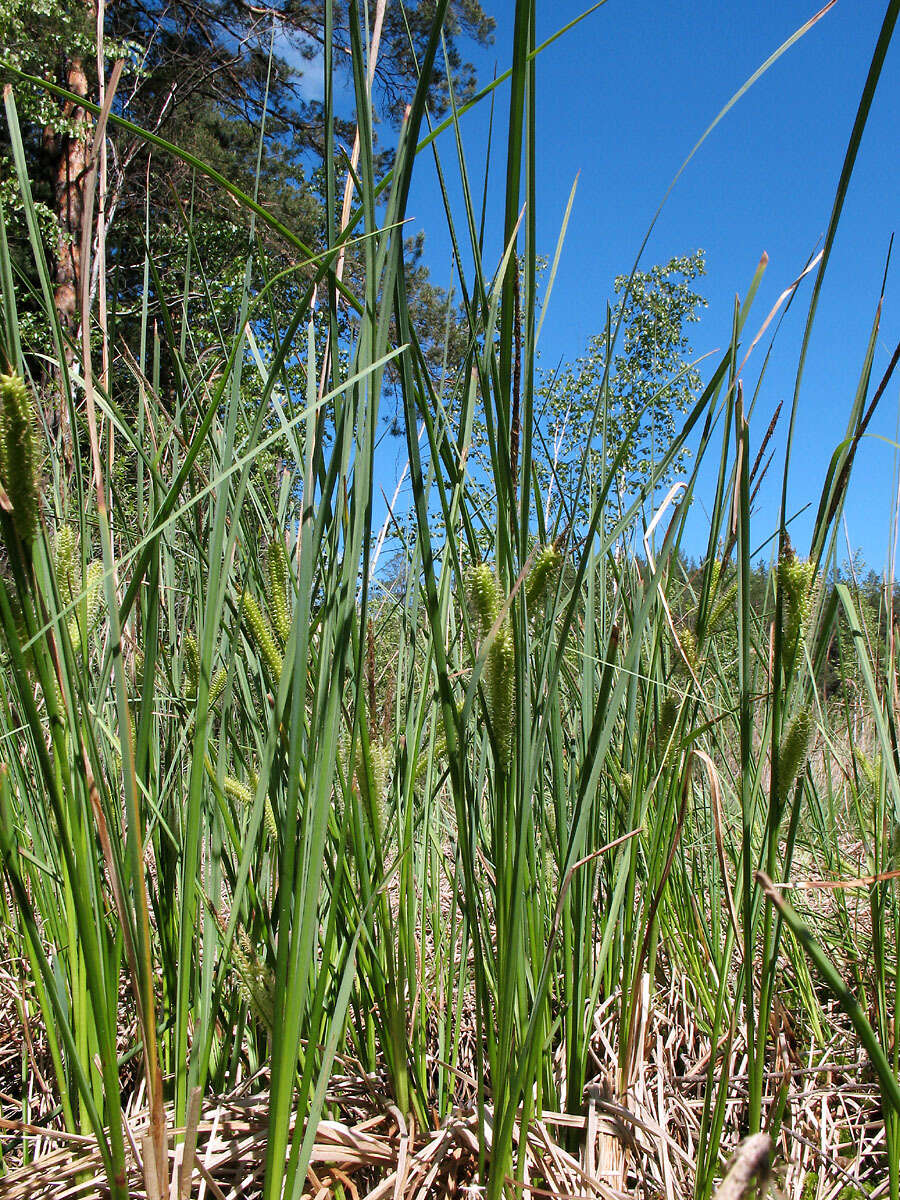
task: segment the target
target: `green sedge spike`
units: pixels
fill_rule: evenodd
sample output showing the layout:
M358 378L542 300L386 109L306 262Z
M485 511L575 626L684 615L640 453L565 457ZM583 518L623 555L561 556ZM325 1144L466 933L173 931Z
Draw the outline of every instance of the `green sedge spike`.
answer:
M510 624L506 620L501 626L489 650L485 670L487 685L488 708L495 739L498 763L505 773L510 765L515 714L515 678L514 645Z
M142 648L136 647L134 651L133 660L135 685L138 692L142 692L144 683L146 658Z
M199 657L199 649L196 637L189 632L184 639L184 664L182 688L182 693L185 699L192 699L196 697L199 683L200 662Z
M184 698L191 700L196 699L199 687L200 671L200 659L199 648L196 637L190 633L185 635L184 644L185 659L184 664L182 692ZM213 676L210 682L208 697L208 707L211 711L224 690L227 679L227 671L226 667L221 667Z
M82 623L79 615L78 608L69 618L67 625L69 639L74 653L77 655L82 648Z
M501 606L501 593L498 581L492 569L484 562L469 569L465 578L466 595L469 608L477 620L479 636L483 638L489 632L496 620Z
M268 794L266 794L264 804L264 821L268 832L273 840L277 841L278 832L273 808ZM254 795L259 783L259 777L257 772L251 769L249 773L250 779L250 784L253 789Z
M858 767L864 782L873 793L877 792L881 768L881 760L879 755L874 764L861 749L856 749L854 753Z
M69 618L67 625L69 638L72 646L73 652L77 655L82 648L82 636L81 623L76 613Z
M807 709L803 709L794 716L783 736L778 759L778 786L781 797L785 798L806 765L813 728L812 713Z
M80 630L84 630L84 637L79 635L78 639L86 653L88 646L88 639L97 627L106 601L106 594L103 589L103 564L96 558L89 566L84 583L84 598L78 607L78 625ZM72 637L72 645L76 644L76 638ZM72 623L70 623L70 635L72 631Z
M242 783L233 776L225 776L222 787L225 796L235 802L248 809L252 809L255 797L255 790L258 781L251 772L252 788ZM265 827L272 840L277 840L277 827L273 810L268 796L266 796L263 811ZM211 760L207 757L204 764L209 777L215 784L216 778L216 773Z
M785 664L785 671L789 672L794 662L799 647L804 639L814 603L817 584L815 564L808 560L800 560L789 547L781 558L777 570L777 584L782 590L784 619L783 656Z
M377 797L382 800L386 793L393 757L392 748L378 743L373 743L370 748L370 754L373 778Z
M78 536L70 525L61 525L57 531L53 545L53 561L60 602L63 608L72 605L77 594L75 583L76 574L75 565L78 554ZM68 635L74 653L78 653L81 643L81 625L77 606L69 616L67 622Z
M238 975L238 989L242 998L252 1013L270 1030L274 1027L274 989L275 981L273 972L259 961L244 930L239 930L232 944L231 956Z
M105 592L102 585L104 570L102 562L95 560L90 563L87 569L85 584L86 600L86 625L88 634L94 631L98 623L105 604Z
M9 598L18 644L23 647L28 646L29 636L25 613L20 599L16 593L11 593ZM27 668L30 672L36 668L35 657L35 651L36 647L33 645L23 651L23 658ZM9 661L4 654L4 665Z
M808 560L802 560L791 553L782 558L778 568L778 581L784 589L786 601L792 611L800 614L802 619L807 619L811 611L815 593L816 575L815 564Z
M277 843L278 833L274 811L268 795L266 795L264 803L264 820L266 828L272 840Z
M226 796L242 805L248 809L252 809L254 802L254 791L231 776L226 776L223 783L223 789ZM273 840L277 840L277 828L274 813L268 796L265 797L263 814L265 826L269 835Z
M346 740L342 740L339 752L342 764L355 781L357 788L362 784L368 795L368 806L365 815L374 837L380 841L385 825L386 807L385 803L387 788L394 759L392 748L373 739L369 746L369 759L371 771L372 789L370 793L365 779L360 777L361 758L358 746L351 771L349 746Z
M681 651L678 655L675 667L677 673L684 673L688 667L691 673L699 679L702 668L702 661L697 643L696 635L690 627L682 627L677 630L677 637L681 647Z
M74 652L86 650L88 638L98 624L106 600L102 584L104 569L99 559L89 563L83 588L76 582L79 576L76 560L78 546L77 537L73 543L66 535L61 544L58 536L56 548L57 574L62 601L66 604L76 604L66 625Z
M710 609L706 624L706 635L709 636L719 631L725 617L734 610L734 603L737 592L737 584L735 580L723 593ZM711 601L715 596L720 582L723 565L722 560L715 560L712 570L709 594Z
M38 456L35 415L30 393L23 379L18 374L0 375L0 479L12 505L12 523L23 545L28 546L33 541L37 528L39 501L38 476Z
M371 817L373 834L379 842L384 832L386 820L386 795L393 759L392 748L373 741L370 745L370 760L374 790L374 794L371 798Z
M270 607L273 625L282 643L286 644L290 630L290 621L287 597L289 573L286 549L283 540L278 536L268 547L266 557L268 579L267 586L267 595Z
M488 651L485 669L485 687L487 706L495 741L495 753L498 766L506 773L510 765L515 711L514 645L511 627L507 616L501 624ZM469 569L466 576L466 594L469 607L477 621L479 636L483 638L489 634L501 611L502 595L496 575L487 564L483 563Z
M213 676L210 683L208 699L208 706L211 710L214 707L224 690L227 679L227 669L224 667L220 667Z
M679 698L673 695L668 695L661 706L657 731L658 745L661 750L667 750L670 739L674 729L680 705Z
M714 559L712 565L710 572L710 580L709 595L714 596L717 590L721 574L723 563L721 559Z
M252 808L253 804L253 794L249 788L234 777L230 776L226 776L223 783L223 789L226 796L248 808Z
M254 597L246 591L242 596L241 607L247 621L252 640L265 660L274 682L279 681L283 664L282 656L277 646L270 627Z
M78 591L75 585L76 576L76 561L79 556L79 537L73 527L64 523L58 528L54 542L54 564L61 602L66 606L72 603Z
M555 584L562 562L562 555L553 543L543 546L536 557L525 585L527 606L529 614L534 614L545 599L551 586Z

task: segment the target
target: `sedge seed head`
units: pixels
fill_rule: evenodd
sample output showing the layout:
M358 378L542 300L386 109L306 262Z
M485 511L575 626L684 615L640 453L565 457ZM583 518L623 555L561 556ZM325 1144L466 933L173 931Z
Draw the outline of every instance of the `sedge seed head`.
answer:
M801 560L790 549L781 557L777 572L777 583L782 592L783 616L783 655L788 672L796 657L797 651L806 634L815 599L817 587L817 577L814 563L809 560Z
M717 589L722 569L723 564L722 560L717 558L712 563L710 570L710 581L709 594L714 595Z
M87 615L87 632L92 632L98 623L105 604L105 596L103 586L104 569L101 561L93 560L87 568L85 584Z
M514 645L511 628L507 619L501 626L490 648L485 668L488 709L495 740L495 751L499 764L504 771L508 770L511 759L512 741L515 716L515 664Z
M508 615L501 623L489 647L485 667L485 696L494 739L495 758L502 772L508 771L511 758L512 742L515 719L515 657L512 631ZM476 621L479 636L484 639L496 624L503 602L501 588L494 572L485 562L468 569L465 580L467 604Z
M862 750L857 748L854 752L859 772L863 782L872 793L877 792L881 765L880 759L873 763Z
M208 696L208 707L210 710L214 707L224 690L227 679L227 669L223 666L218 669L211 679Z
M816 592L817 578L815 564L810 560L802 560L791 551L783 556L778 564L777 577L778 584L783 590L783 601L790 617L796 616L800 627L804 626L811 612Z
M274 681L277 682L280 678L283 662L281 653L277 646L269 624L255 599L249 592L245 592L242 597L241 606L248 625L251 639L264 659Z
M374 836L380 840L385 828L386 818L386 803L387 791L393 759L393 754L391 748L373 740L370 745L370 756L374 793L371 797L371 816Z
M273 625L283 644L287 641L290 629L290 620L287 600L288 572L287 555L283 539L277 536L269 545L266 554L267 578L267 591Z
M695 633L691 627L683 626L677 630L677 635L681 648L675 666L677 674L684 673L688 667L695 677L699 677L702 667L702 663Z
M501 608L501 593L499 584L493 570L484 562L469 569L465 577L466 597L470 611L477 620L479 637L485 637L495 622Z
M140 647L136 647L133 656L133 663L136 689L140 692L143 690L146 660L144 650Z
M76 573L76 561L79 555L79 538L75 529L70 524L61 524L57 530L53 547L54 566L61 598L64 604L70 604L77 593L75 585Z
M658 743L661 748L666 748L674 729L679 710L679 700L677 696L667 695L660 709L657 731Z
M22 544L28 546L33 541L37 528L39 500L38 475L38 458L35 414L29 390L21 376L12 373L7 375L0 374L0 479L12 505L12 522Z
M230 776L226 776L223 783L223 790L225 795L248 809L253 807L253 794L249 788L234 777Z
M196 637L191 633L187 633L184 639L184 666L182 690L185 699L193 699L197 693L199 682L200 663L199 656L199 649Z
M269 796L266 794L264 805L264 821L266 829L270 837L273 841L277 842L278 836L277 826L274 811Z
M736 580L723 590L721 596L716 597L721 583L724 564L721 559L716 559L713 563L711 570L706 626L706 635L708 636L718 632L724 623L725 618L733 611L737 590L737 584Z
M529 612L534 612L544 601L551 587L555 584L562 562L562 555L553 543L543 546L535 559L526 584L526 596Z
M801 709L792 719L782 738L781 748L778 758L778 787L781 797L785 798L793 785L805 767L808 755L813 728L812 714L809 709Z
M231 953L238 977L238 989L241 997L254 1016L270 1030L274 1025L274 974L266 965L260 962L245 931L240 929L232 942Z

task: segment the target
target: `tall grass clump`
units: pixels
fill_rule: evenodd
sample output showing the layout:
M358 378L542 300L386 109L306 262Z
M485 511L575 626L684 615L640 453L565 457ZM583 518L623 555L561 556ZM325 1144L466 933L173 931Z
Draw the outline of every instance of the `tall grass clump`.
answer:
M35 290L17 277L5 232L0 240L0 627L0 931L4 958L22 965L21 1022L42 1028L49 1090L41 1120L96 1144L111 1197L188 1195L202 1105L255 1082L264 1094L261 1148L246 1195L298 1200L323 1168L322 1121L346 1117L350 1084L411 1156L442 1129L464 1128L445 1166L426 1158L415 1187L457 1159L489 1198L553 1190L552 1162L576 1163L591 1195L646 1185L710 1197L736 1139L765 1130L798 1171L807 1151L792 1139L804 1094L797 1083L839 1045L842 1071L860 1049L877 1090L885 1145L840 1158L841 1178L886 1169L891 1200L900 1200L900 1098L896 1025L900 780L897 770L892 588L870 631L851 584L838 579L838 526L859 440L891 377L873 380L880 302L841 440L827 466L809 547L798 553L788 537L792 435L812 323L856 156L898 10L890 3L857 115L812 289L782 470L784 497L777 529L758 529L751 510L769 437L759 414L767 356L751 378L761 264L734 308L731 340L639 488L618 490L641 419L605 454L611 380L604 378L587 420L576 491L590 499L583 519L541 490L535 364L540 309L536 199L540 170L534 3L517 0L509 71L466 106L508 92L507 150L498 181L471 178L453 79L448 120L430 130L426 90L440 56L447 0L439 0L390 172L377 175L369 28L350 4L351 59L360 155L346 186L336 143L335 37L326 5L323 245L313 252L232 183L150 131L132 131L226 191L246 219L245 263L234 323L195 347L187 297L207 284L195 254L171 292L147 237L145 285L165 316L155 328L143 304L137 350L115 336L85 287L78 341L58 325L12 87L5 92L6 119L33 257ZM461 187L458 212L443 187L467 348L460 368L437 379L418 341L402 241L411 181L423 153ZM411 493L390 573L373 523L383 396L391 388L400 406ZM680 549L703 469L714 478L706 555L688 572ZM290 247L302 301L284 312L260 224ZM51 387L75 431L68 462L36 403ZM676 1073L693 1090L680 1126L663 1127L663 1090ZM481 236L491 195L502 195L502 248L492 261ZM43 313L44 348L21 342L22 305ZM149 1114L138 1146L126 1117L137 1096ZM564 1132L543 1158L534 1147L552 1117ZM853 889L794 889L798 880L855 881ZM773 559L761 577L753 552L770 537ZM669 470L690 446L690 468L673 483ZM337 222L341 187L354 199L346 223ZM473 428L483 430L481 465L470 456ZM342 273L348 250L359 259L352 286ZM833 897L820 929L813 897ZM27 1161L28 1138L2 1153ZM93 377L98 351L114 368Z

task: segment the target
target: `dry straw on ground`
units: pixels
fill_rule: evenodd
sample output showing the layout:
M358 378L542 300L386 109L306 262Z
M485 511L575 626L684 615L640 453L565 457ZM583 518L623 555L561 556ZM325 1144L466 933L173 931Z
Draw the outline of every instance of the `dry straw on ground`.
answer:
M587 1088L583 1115L546 1112L531 1122L524 1138L524 1182L509 1188L535 1200L558 1196L617 1200L624 1195L679 1200L694 1193L701 1116L709 1079L710 1045L695 1021L689 990L683 982L657 994L646 1007L640 1037L641 1054L627 1088L616 1092L616 1004L609 1000L597 1014L592 1045L594 1082ZM877 1086L849 1037L805 1053L795 1044L786 1018L779 1032L767 1085L772 1096L786 1089L783 1123L771 1151L772 1177L783 1200L877 1199L888 1190ZM326 1113L317 1130L305 1195L311 1200L326 1200L340 1185L351 1200L424 1200L424 1196L478 1196L478 1113L468 1105L431 1129L417 1129L392 1105L384 1079L367 1077L345 1060L330 1084ZM185 1139L169 1134L170 1200L254 1200L261 1194L268 1126L267 1077L258 1073L229 1096L198 1101ZM64 1132L55 1120L38 1115L33 1125L4 1119L2 1129L7 1150L28 1143L31 1162L0 1179L0 1200L101 1200L109 1194L94 1139ZM740 1146L746 1113L745 1051L739 1034L727 1054L719 1053L712 1079L729 1076L724 1147ZM720 1197L735 1200L769 1178L760 1139L743 1144L719 1190ZM141 1147L150 1119L138 1086L128 1107L129 1185L136 1200L147 1196ZM3 977L4 1037L0 1050L7 1083L21 1063L21 1029L15 1021L15 976L7 970ZM48 1113L50 1096L36 1082L30 1110ZM39 1031L28 1035L29 1052L41 1056ZM9 1114L13 1097L6 1092L3 1108Z

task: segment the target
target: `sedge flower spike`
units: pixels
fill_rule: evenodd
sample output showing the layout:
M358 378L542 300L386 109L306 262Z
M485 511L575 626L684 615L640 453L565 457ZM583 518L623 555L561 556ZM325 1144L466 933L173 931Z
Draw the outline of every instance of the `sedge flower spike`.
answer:
M77 532L71 525L63 524L58 529L54 543L54 554L57 579L62 600L66 604L72 603L77 592L75 583L76 559L79 554L79 540Z
M681 651L675 668L681 673L686 666L695 678L699 678L702 671L702 661L694 630L687 625L678 629L677 636Z
M35 414L29 390L20 375L12 374L0 374L0 479L12 506L12 523L23 545L28 546L34 540L38 517L38 454L35 432Z
M244 592L241 599L241 609L246 620L251 640L264 658L273 680L277 683L280 678L283 664L282 656L268 622L255 598L248 592Z
M469 608L477 620L479 636L483 638L489 633L499 614L501 603L501 596L499 584L491 568L485 562L471 568L466 574L466 591Z
M497 763L505 773L510 764L515 713L515 698L514 641L508 615L502 620L490 645L485 666L485 690L488 713L493 731ZM488 636L496 623L501 610L501 592L499 582L489 566L483 563L470 569L466 577L466 591L469 607L477 622L479 636L483 639Z
M562 555L555 545L551 543L542 547L535 557L532 567L525 585L526 597L529 613L533 614L546 598L551 586L555 584L562 562Z
M104 569L101 561L95 559L88 564L83 579L80 539L72 525L64 524L58 528L53 545L54 568L61 601L64 607L73 609L67 623L69 637L74 651L87 651L88 639L99 623L104 610L105 600L103 585Z
M734 605L737 593L737 581L733 581L714 602L720 582L723 565L722 560L716 559L713 564L709 591L710 603L710 608L706 624L706 635L709 636L720 631L725 619L729 614L734 612Z
M372 778L374 793L370 798L370 811L369 817L374 837L380 841L383 836L386 825L387 811L386 803L393 759L393 748L373 740L369 747Z
M182 693L186 699L194 699L197 694L199 680L200 664L199 649L196 637L191 633L187 633L184 638L183 644L184 654L184 661L182 679Z
M778 789L782 798L786 798L789 791L806 766L814 725L810 709L803 708L794 716L783 735L778 761Z
M273 626L283 645L286 643L290 632L290 619L287 596L289 574L286 549L283 539L279 536L269 544L266 554L267 576L267 593Z
M798 649L805 638L815 599L817 577L814 563L808 560L801 560L789 549L782 557L778 565L777 574L778 586L782 589L783 603L783 651L785 670L789 672L794 663Z
M515 709L515 676L514 645L511 627L507 618L502 624L488 653L486 672L489 712L495 736L499 762L504 771L508 771L511 756Z
M87 629L91 633L98 623L105 604L105 596L103 587L104 569L102 562L94 559L87 567L85 579Z

